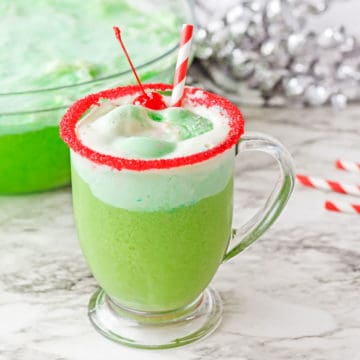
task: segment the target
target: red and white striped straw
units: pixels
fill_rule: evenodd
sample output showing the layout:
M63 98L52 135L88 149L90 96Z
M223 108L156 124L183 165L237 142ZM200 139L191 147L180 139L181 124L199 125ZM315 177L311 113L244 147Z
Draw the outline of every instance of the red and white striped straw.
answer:
M178 56L176 66L174 78L173 88L171 100L171 106L179 107L181 105L181 101L183 94L185 83L188 64L189 57L191 48L191 44L193 31L193 25L189 24L184 24L181 33L181 35Z
M347 213L360 214L360 204L353 204L345 202L340 202L326 201L325 204L325 209L329 211Z
M351 172L359 172L360 174L360 163L348 160L336 160L335 164L337 168L343 170Z
M314 188L322 190L335 192L345 194L351 195L360 196L360 185L347 184L340 182L333 181L324 179L320 177L308 176L297 174L296 177L299 183L305 186Z

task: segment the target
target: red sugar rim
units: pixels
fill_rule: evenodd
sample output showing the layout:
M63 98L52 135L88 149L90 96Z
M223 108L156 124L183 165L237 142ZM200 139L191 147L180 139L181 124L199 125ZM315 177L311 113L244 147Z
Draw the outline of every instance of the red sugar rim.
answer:
M199 88L185 87L184 96L186 98L190 95L194 95L197 91L201 91L202 97L193 96L190 100L193 105L212 107L219 106L229 119L230 130L225 140L216 146L208 150L190 155L186 156L169 159L155 159L149 160L133 159L129 159L102 154L82 144L76 133L76 124L90 107L98 104L100 99L104 99L114 100L120 97L139 94L141 90L137 84L124 87L120 87L103 91L89 95L75 102L67 111L63 117L60 126L60 136L69 147L75 152L98 164L108 166L120 170L124 169L131 170L140 171L152 169L166 169L198 163L209 159L229 149L237 143L244 131L244 119L239 109L229 101L222 97ZM172 89L172 85L164 84L144 84L143 87L148 90L167 91Z

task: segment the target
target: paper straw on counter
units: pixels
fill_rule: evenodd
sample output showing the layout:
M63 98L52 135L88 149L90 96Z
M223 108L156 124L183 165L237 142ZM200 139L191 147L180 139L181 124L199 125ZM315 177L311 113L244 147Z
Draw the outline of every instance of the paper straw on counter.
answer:
M322 190L335 192L350 195L360 196L360 186L352 184L347 184L342 182L338 182L324 179L320 177L311 176L307 176L298 174L296 176L298 182L304 186Z
M335 164L337 168L343 170L351 172L359 172L360 174L360 163L354 162L356 161L344 160L336 160Z
M360 214L360 204L352 204L347 202L343 202L335 201L337 202L331 201L326 201L325 204L325 209L329 211L345 213Z
M191 44L193 31L193 25L189 24L184 24L182 29L180 41L179 50L176 66L174 78L173 88L171 100L171 106L177 107L181 106L181 101L183 94L185 83L189 57L191 48Z

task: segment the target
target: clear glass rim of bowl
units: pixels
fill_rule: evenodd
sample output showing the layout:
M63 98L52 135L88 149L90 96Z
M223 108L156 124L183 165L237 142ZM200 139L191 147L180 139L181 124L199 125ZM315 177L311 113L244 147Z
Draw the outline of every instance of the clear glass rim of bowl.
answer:
M127 70L123 71L113 74L97 78L97 79L80 82L75 84L65 85L53 87L15 92L0 93L0 96L6 96L27 95L46 92L57 91L62 89L66 89L79 87L89 85L123 76L132 73L130 68ZM164 59L178 50L178 44L177 44L162 54L147 62L136 66L136 70L140 70L146 67ZM196 21L193 1L189 0L183 0L187 5L190 18L190 22L196 25ZM47 109L40 110L40 112L48 111L57 110L63 109L65 107L59 107L55 108ZM4 115L2 112L0 115Z

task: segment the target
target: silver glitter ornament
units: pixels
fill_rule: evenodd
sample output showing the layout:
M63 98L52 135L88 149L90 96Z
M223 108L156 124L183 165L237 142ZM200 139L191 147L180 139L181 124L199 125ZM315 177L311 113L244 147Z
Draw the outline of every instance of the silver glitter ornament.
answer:
M224 20L220 20L222 19L218 20L212 21L208 24L206 30L207 28L208 33L212 35L224 30L226 26Z
M347 99L345 95L340 93L335 93L337 94L333 94L330 99L331 103L332 106L337 110L341 110L346 108L347 104Z
M291 56L286 50L284 47L280 46L278 49L278 51L274 54L273 59L271 62L272 65L277 68L284 69L282 68L287 68L291 60Z
M213 48L210 46L205 45L202 44L196 47L196 57L200 59L201 60L207 60L209 59L213 56L214 52Z
M356 44L356 40L354 36L345 36L344 41L340 44L339 49L341 52L345 53L352 52L355 48Z
M340 64L336 70L336 78L340 80L352 80L350 79L360 80L360 75L359 71L355 71L357 70L352 66L345 64Z
M294 5L292 13L295 19L296 17L297 21L303 22L306 17L307 17L309 13L309 9L308 4L302 1L300 2L299 2Z
M284 0L284 2L292 6L297 5L298 5L304 0Z
M258 88L261 92L261 84L263 84L265 88L265 84L271 77L271 72L266 63L260 62L255 64L254 68L254 72L253 76L249 80L249 87L252 88Z
M213 47L215 49L213 50L219 51L223 47L226 42L228 38L229 33L227 28L223 28L217 32L211 33L209 39L209 45Z
M263 7L263 2L255 0L251 0L253 1L245 1L243 2L244 6L245 6L255 13L260 13L262 11Z
M300 54L303 52L306 44L306 38L304 34L300 33L292 33L294 34L290 34L287 40L287 49L289 53L293 56Z
M313 74L318 78L321 79L325 79L332 75L333 73L333 68L332 64L325 63L318 61L316 61L313 65L312 70Z
M359 101L360 97L360 88L358 80L350 79L349 80L342 82L340 88L342 93L346 96L349 101Z
M274 54L275 53L277 49L278 43L271 39L269 39L262 43L262 44L260 48L260 52L263 56L267 57Z
M207 31L209 35L208 38L209 45L214 48L215 52L216 51L220 50L224 43L227 41L228 37L228 29L225 25L225 22L222 20L217 20L210 22L207 27Z
M250 61L249 60L239 64L233 64L229 65L231 66L232 73L234 77L241 80L245 79L249 77L253 74L254 70L254 64Z
M266 7L265 14L268 20L277 20L281 18L282 12L282 4L281 0L269 0L266 5Z
M290 66L290 70L296 75L303 75L308 73L310 68L312 64L308 62L295 60L292 63Z
M347 33L342 25L339 29L329 28L319 32L306 30L309 17L324 13L333 0L234 0L234 6L229 9L223 17L208 23L204 31L199 33L196 53L214 82L223 88L242 94L241 98L244 99L244 88L247 95L256 92L268 104L277 104L292 103L301 105L316 106L327 104L339 109L345 107L347 102L360 101L360 46L355 37Z
M231 55L231 60L230 58L231 64L232 65L236 66L242 64L249 60L249 57L246 52L242 51L241 49L237 48L238 49L234 49Z
M288 33L288 27L282 22L271 22L273 23L269 23L267 27L267 33L269 37L269 38L278 40L282 38L284 33Z
M282 85L284 89L286 95L290 97L294 97L297 96L302 95L305 90L305 87L303 83L297 77L294 77L290 78L284 78L282 82Z
M231 58L232 55L235 50L237 50L239 49L236 49L236 45L234 41L230 41L226 43L224 47L219 50L216 55L217 57L217 59L222 60Z
M255 24L263 28L264 28L263 17L261 13L254 13L251 18L250 21Z
M241 21L233 23L229 26L229 29L230 39L238 43L241 42L241 38L243 37L247 30L249 23L248 21Z
M230 66L232 73L235 78L242 79L248 78L254 71L254 62L253 62L255 54L253 53L247 53L239 49L236 49L232 52L230 62Z
M249 23L246 33L252 40L254 44L258 44L265 40L265 39L267 35L266 31L263 27L263 26L256 23L252 21L252 22Z
M327 10L329 3L327 0L305 0L308 6L309 11L313 13L318 14L325 12Z
M207 30L203 28L199 28L195 33L194 40L196 55L199 59L204 60L210 59L213 54L214 54L214 50L212 46L210 46L209 41L209 36L210 36Z
M195 44L200 44L206 41L207 40L209 35L207 30L204 28L198 28L195 33L194 40Z
M341 31L335 30L336 29L327 28L329 29L325 29L322 33L321 32L318 38L318 45L325 49L328 48L332 48L337 46L343 42L344 40L344 36Z
M327 101L330 95L326 88L320 85L310 85L305 91L304 95L304 99L306 103L312 106L317 106L324 105Z
M225 41L225 38L226 40L228 36L228 32L224 30L216 34L212 34L209 39L209 45L217 52L221 50L224 45Z
M243 6L239 4L231 9L226 13L225 19L227 24L233 24L243 20L245 11Z
M270 92L271 96L275 95L276 90L275 89L275 88L281 81L283 77L287 75L288 72L285 70L281 70L277 71L267 71L263 73L262 77L259 82L259 88L262 93L262 94L266 94L268 97Z

